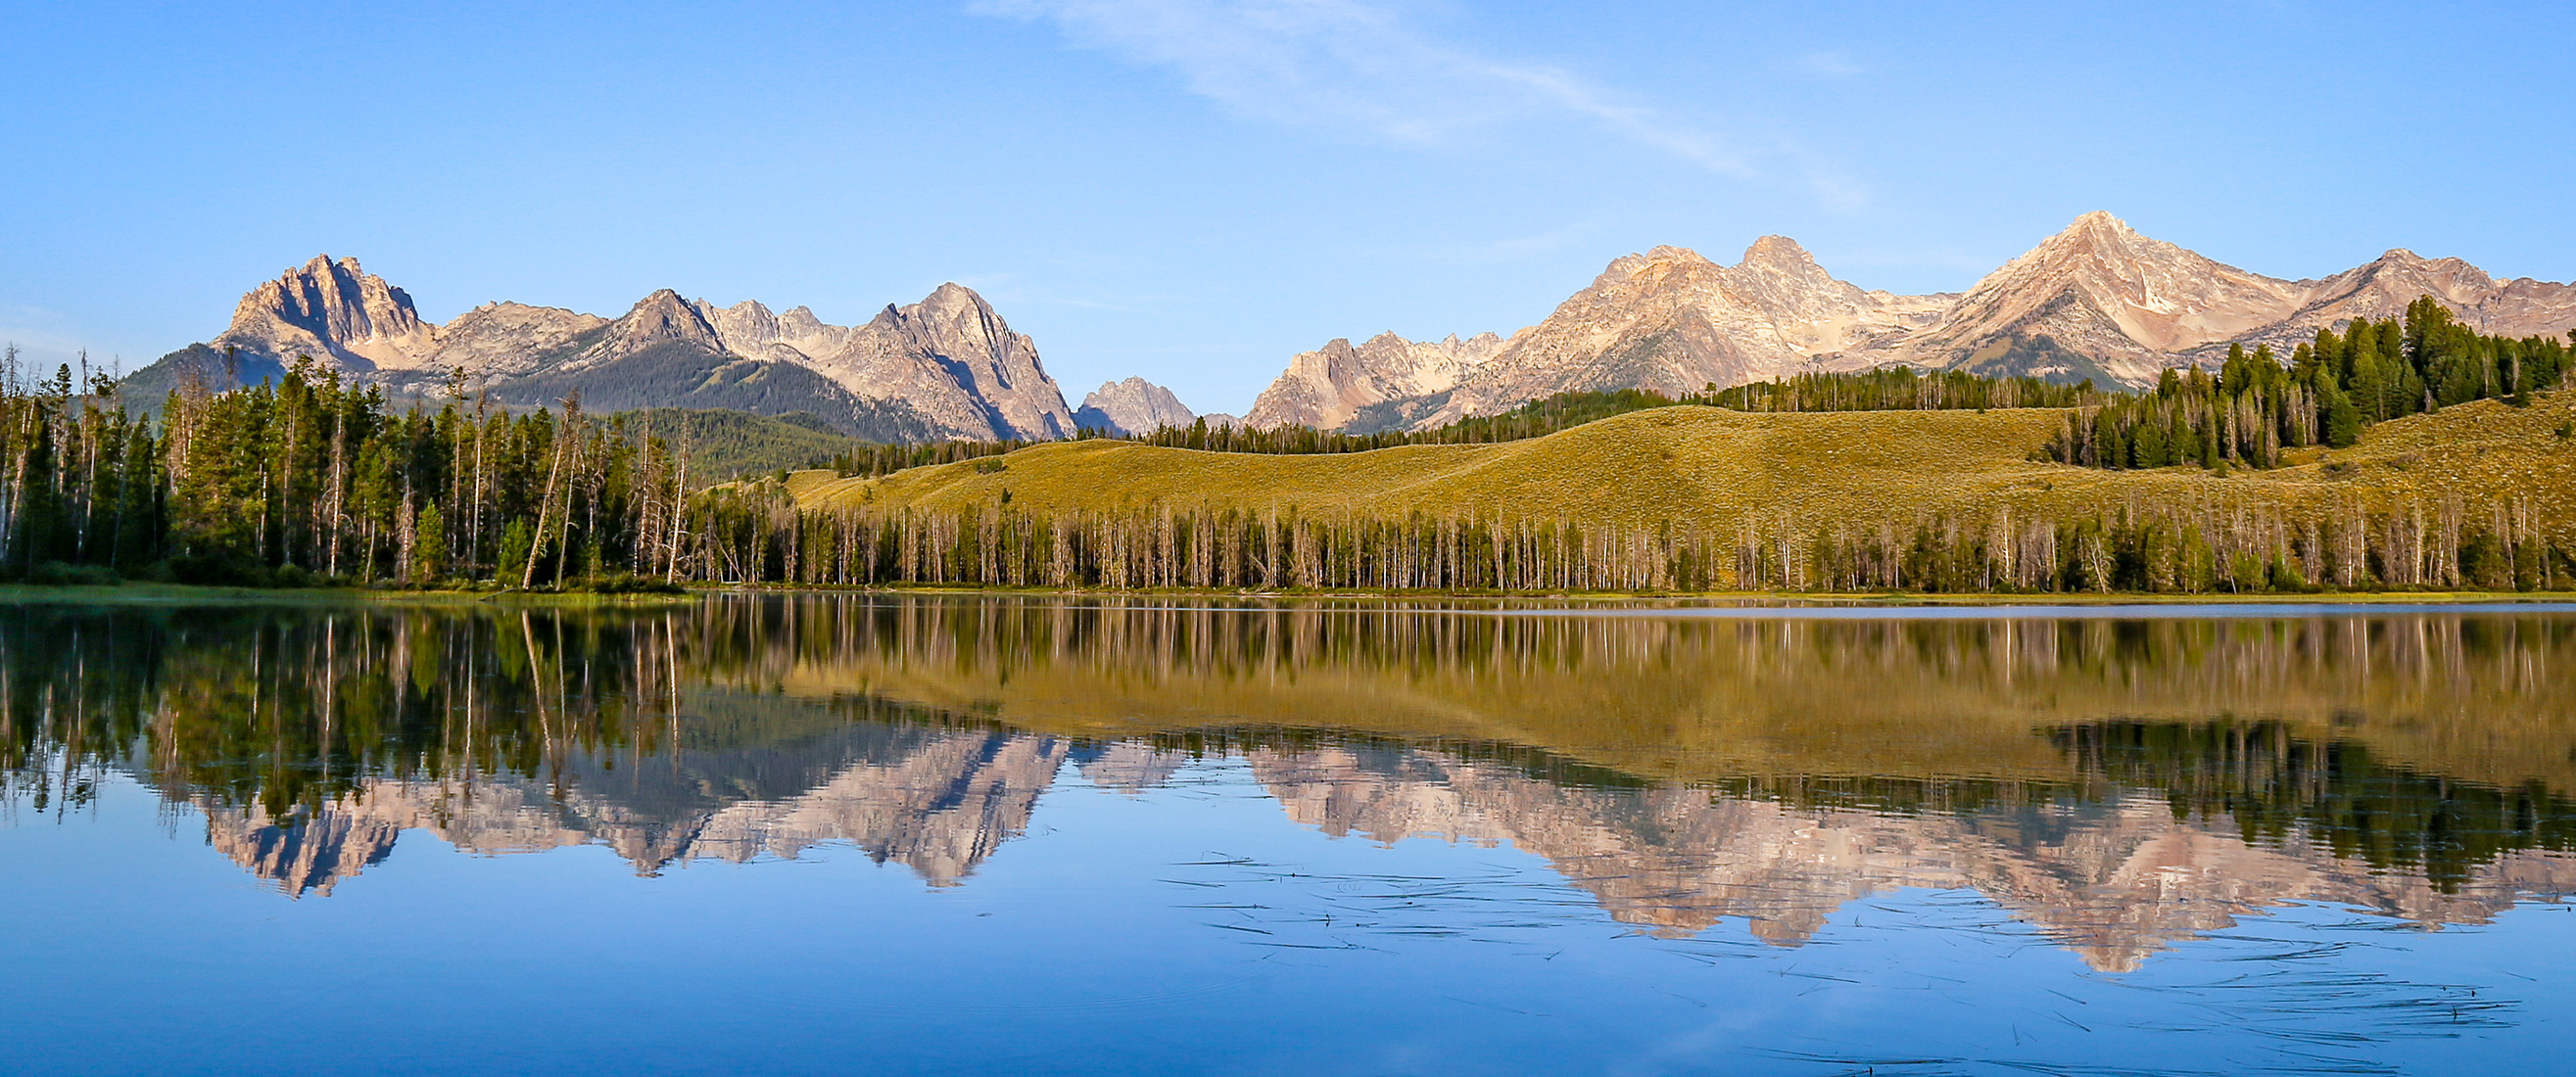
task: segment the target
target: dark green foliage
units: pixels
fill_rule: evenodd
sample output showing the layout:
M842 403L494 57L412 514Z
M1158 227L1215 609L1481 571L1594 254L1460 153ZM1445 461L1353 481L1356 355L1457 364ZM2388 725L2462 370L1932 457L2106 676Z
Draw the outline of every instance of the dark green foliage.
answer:
M2360 859L2378 868L2418 870L2445 893L2470 880L2472 871L2512 849L2576 849L2576 805L2538 785L2504 789L2423 773L2375 757L2363 743L2344 741L2321 742L2298 735L2284 723L2225 720L2209 723L2114 721L2054 729L2050 737L2083 769L2128 785L2161 790L2178 818L2223 818L2238 826L2249 841L2281 841L2301 836L2320 839L2339 857Z
M643 594L677 595L687 593L680 585L665 580L628 573L618 573L593 580L581 589L593 593L610 595Z
M2340 334L2325 328L2283 363L2265 346L2250 354L2235 345L2214 376L2199 369L2166 372L2153 392L2114 395L2097 407L2070 415L2067 428L2051 443L2046 455L2063 463L2113 469L2196 462L2204 468L2277 466L2284 449L2315 445L2349 447L2368 424L2485 398L2527 406L2531 393L2558 386L2570 362L2570 348L2551 337L2512 339L2480 335L2459 324L2439 303L2426 296L2410 304L2404 322L2356 319Z
M2095 398L2090 381L2069 385L2029 376L1989 376L1957 370L1928 374L1906 367L1889 367L1859 372L1802 374L1790 378L1715 390L1693 400L1732 410L1759 412L1828 412L1906 410L1985 410L1994 408L2073 407Z
M835 459L866 448L868 444L835 429L826 421L806 413L773 418L744 411L671 408L650 408L624 414L628 428L658 438L675 447L685 446L693 482L710 483L785 469L798 470L829 467Z
M122 582L122 577L112 569L96 565L72 565L57 561L49 561L37 566L27 574L26 582L47 586L113 586Z
M507 580L521 576L527 567L534 548L535 536L528 520L521 518L512 521L502 535L498 556L498 578Z

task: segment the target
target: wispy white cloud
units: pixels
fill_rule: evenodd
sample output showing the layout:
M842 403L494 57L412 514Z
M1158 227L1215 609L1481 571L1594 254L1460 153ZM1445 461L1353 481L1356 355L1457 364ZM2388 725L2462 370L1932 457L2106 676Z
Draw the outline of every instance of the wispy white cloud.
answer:
M1868 73L1869 69L1843 50L1821 50L1807 53L1797 57L1794 64L1795 68L1810 75L1830 79L1848 79Z
M977 0L975 11L1052 22L1073 41L1177 72L1191 91L1245 115L1290 124L1339 126L1409 143L1445 143L1494 124L1550 115L1575 117L1719 175L1750 178L1757 172L1741 147L1572 72L1546 64L1494 59L1435 39L1409 26L1394 5L1366 0Z

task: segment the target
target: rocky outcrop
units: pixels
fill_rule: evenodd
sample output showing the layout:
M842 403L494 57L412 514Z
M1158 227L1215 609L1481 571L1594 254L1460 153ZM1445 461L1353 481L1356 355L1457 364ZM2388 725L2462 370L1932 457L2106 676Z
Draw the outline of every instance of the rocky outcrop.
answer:
M441 327L437 349L423 365L388 378L394 384L425 390L460 369L479 381L502 381L535 373L549 359L577 348L577 342L611 325L610 319L561 309L502 302L479 306Z
M1319 429L1344 429L1373 406L1446 392L1470 372L1483 367L1505 343L1491 332L1463 340L1454 336L1435 342L1411 341L1387 331L1355 347L1346 339L1335 339L1318 350L1297 354L1283 373L1258 398L1243 420L1250 427L1310 426Z
M2228 343L2269 344L2284 354L2301 342L2312 340L2317 329L2338 327L2359 316L2377 321L2402 316L2407 306L2421 296L2433 296L2473 330L2508 337L2560 336L2576 325L2576 286L2543 282L2529 278L2501 281L2457 258L2425 259L2408 250L2394 249L2365 265L2318 281L2298 283L2303 290L2301 307L2278 322L2243 334ZM2206 358L2225 351L2224 342L2192 352L2194 358Z
M1828 275L1796 242L1777 236L1757 240L1735 266L1721 266L1687 249L1665 247L1615 260L1590 287L1564 302L1541 325L1517 335L1493 360L1462 380L1447 400L1413 426L1437 425L1463 416L1491 414L1556 392L1640 388L1674 396L1831 365L1827 362L1853 352L1885 349L1938 318L1954 296L1901 296L1864 290Z
M406 369L418 365L436 350L435 327L419 318L407 293L364 271L354 257L334 261L325 253L249 291L237 305L231 325L210 343L219 352L227 348L280 361L302 353L351 371L370 372L380 368Z
M980 295L958 284L943 284L920 303L899 307L890 305L868 324L850 330L841 348L813 358L815 370L854 392L867 385L866 395L901 402L937 426L963 437L1046 439L1072 435L1073 418L1055 382L1045 372L1029 337L1014 333Z
M1136 376L1120 382L1106 383L1088 395L1074 414L1076 426L1125 434L1145 434L1163 427L1188 427L1198 418L1169 390Z
M229 328L210 343L177 352L137 374L133 395L148 402L189 381L214 388L274 378L299 354L402 395L433 398L456 390L489 391L505 403L542 407L577 391L594 411L660 406L738 408L766 414L812 413L849 434L881 440L1055 438L1073 433L1073 416L1027 335L1015 334L982 297L961 285L944 284L918 304L886 307L873 321L855 328L826 324L803 306L776 315L757 301L723 307L659 290L616 319L514 303L486 304L441 327L419 319L404 291L362 271L354 258L331 262L326 255L246 294Z
M2302 286L2226 266L2169 243L2145 237L2106 213L2094 212L1982 279L1944 312L1938 322L1887 353L1922 365L2076 377L2097 376L2132 384L2149 382L2176 357L2200 345L2227 340L2281 322L2301 306ZM2017 345L2041 340L2051 342L2051 356L2017 364L1998 362Z

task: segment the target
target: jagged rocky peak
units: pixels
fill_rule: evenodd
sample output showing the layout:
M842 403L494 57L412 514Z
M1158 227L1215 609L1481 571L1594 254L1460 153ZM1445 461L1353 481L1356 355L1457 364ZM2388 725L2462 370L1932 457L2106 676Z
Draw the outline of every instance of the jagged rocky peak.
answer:
M249 291L237 305L231 325L212 344L282 361L303 353L354 371L415 365L433 349L433 326L420 319L408 294L363 270L355 258L332 259L325 253Z
M700 298L693 305L714 328L725 348L742 356L798 361L826 354L845 345L850 331L847 327L825 324L808 308L800 305L778 315L757 301L745 300L724 308Z
M2401 290L2411 290L2415 295L2430 294L2448 303L2463 306L2476 306L2501 286L2497 280L2479 268L2461 259L2448 257L2429 260L2403 248L2394 248L2357 271L2380 281L2398 283Z
M1962 365L1988 372L2102 376L2134 384L2148 382L2180 352L2210 342L2227 340L2290 316L2301 305L2307 287L2222 264L2170 243L2144 236L2108 213L2091 212L1975 284L1936 326L1908 345L1911 357L1934 366ZM1999 363L1999 358L2043 338L2056 366L2028 369Z
M664 288L647 296L611 325L607 339L594 348L632 353L661 343L685 343L713 350L723 350L722 337L696 305L681 298L675 290Z
M1198 417L1167 388L1132 376L1122 381L1106 383L1088 395L1074 415L1077 426L1088 429L1101 429L1130 434L1149 433L1159 427L1187 427Z
M1659 245L1643 253L1632 253L1613 260L1598 280L1606 280L1616 276L1633 276L1641 272L1714 267L1715 263L1690 248L1667 245Z
M1243 421L1251 427L1310 426L1319 429L1338 429L1374 405L1447 391L1502 350L1505 340L1489 331L1463 340L1453 334L1439 341L1414 341L1388 330L1354 347L1347 339L1334 339L1321 348L1292 357L1287 370L1263 392Z
M1742 259L1743 265L1812 266L1816 264L1811 254L1793 238L1780 235L1766 235L1755 240L1747 249Z
M210 344L179 349L136 373L127 384L141 400L210 376L246 384L276 377L295 354L311 354L404 395L442 396L461 367L471 388L512 404L539 403L583 388L600 407L730 407L777 415L804 412L831 417L857 436L906 441L928 438L1052 438L1072 433L1071 414L1028 337L1013 333L982 297L951 282L912 306L889 306L872 324L855 329L825 323L805 306L778 313L750 299L723 307L664 288L615 319L517 303L484 303L442 328L420 319L405 292L363 272L355 260L323 256L250 290L229 328Z
M778 320L766 306L754 300L744 300L729 307L721 307L705 299L698 299L692 304L702 317L715 328L722 339L738 348L744 345L756 346L772 342L779 337Z
M1721 266L1686 248L1662 246L1615 260L1589 287L1566 300L1540 325L1516 335L1497 356L1463 379L1446 399L1412 424L1421 429L1470 415L1490 414L1557 392L1639 388L1675 395L1810 369L1827 359L1879 349L1937 316L1949 297L1871 293L1832 277L1796 242L1773 235L1756 241L1736 266Z
M1033 340L1013 331L980 294L960 284L947 281L918 304L894 311L913 347L945 368L961 372L962 383L994 418L994 437L1061 438L1074 432L1071 410L1063 401L1060 389L1040 364Z
M1841 284L1822 268L1808 251L1794 240L1784 236L1762 236L1747 249L1738 266L1741 270L1766 276L1785 278L1818 285Z
M790 343L811 354L830 346L836 346L848 336L849 328L824 323L807 306L799 305L779 314L776 320L776 331L780 340Z

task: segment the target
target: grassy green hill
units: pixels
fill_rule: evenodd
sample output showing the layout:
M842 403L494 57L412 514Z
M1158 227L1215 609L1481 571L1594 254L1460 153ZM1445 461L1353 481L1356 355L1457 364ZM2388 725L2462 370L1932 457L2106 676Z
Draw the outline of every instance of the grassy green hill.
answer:
M2288 515L2335 511L2391 512L2418 505L2433 513L2452 500L2475 522L2517 502L2542 533L2563 539L2576 529L2576 392L2545 393L2528 409L2485 400L2374 426L2351 448L2295 450L2284 468L2219 473L2192 467L2113 472L2031 460L2066 415L2057 409L1751 414L1690 405L1622 414L1540 438L1492 445L1418 445L1339 455L1265 455L1192 451L1105 440L1044 444L988 460L913 469L874 479L841 479L826 471L795 475L789 486L804 507L947 512L1002 503L1033 513L1135 509L1158 504L1206 509L1296 507L1306 512L1400 519L1412 513L1645 525L1667 521L1726 535L1753 522L1792 520L1799 526L1914 521L1942 513L1977 518L2002 508L2042 518L2188 505L2272 507Z

